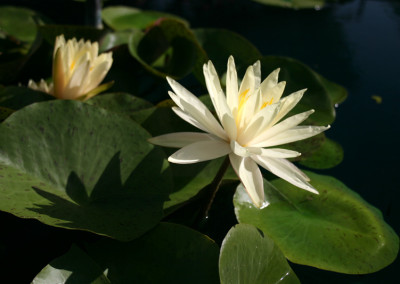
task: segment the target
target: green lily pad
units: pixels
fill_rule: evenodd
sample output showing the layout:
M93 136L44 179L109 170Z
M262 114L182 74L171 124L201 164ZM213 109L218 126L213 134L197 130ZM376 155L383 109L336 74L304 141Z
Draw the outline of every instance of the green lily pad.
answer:
M146 131L129 118L99 108L75 101L56 100L49 102L37 103L24 108L16 112L0 125L0 210L8 212L22 218L34 218L48 225L66 228L84 230L126 241L134 239L156 225L162 217L163 205L171 188L171 180L164 154L145 141L150 137Z
M319 9L324 6L326 1L324 0L254 0L252 1L258 2L262 4L287 8L300 9Z
M10 86L6 87L0 89L0 106L3 107L14 110L15 111L27 106L36 102L48 101L49 100L54 100L54 97L48 94L38 91L25 87Z
M304 166L314 169L328 169L336 166L342 162L344 154L343 149L340 144L326 137L321 146L309 156L304 157L299 163Z
M162 18L166 18L177 19L183 22L188 26L190 25L183 19L175 15L170 14L156 11L144 11L136 8L125 6L110 6L102 9L102 18L105 23L112 28L117 31L121 30L132 29L144 29L157 20Z
M341 96L334 94L330 94L330 92L337 92L344 93L344 89L335 85L338 88L330 88L328 89L325 87L327 80L321 81L321 76L307 66L300 62L291 58L274 56L266 56L261 59L262 74L267 75L277 68L280 68L279 81L285 81L287 82L285 90L286 95L302 89L307 88L307 90L302 99L291 112L291 114L299 113L307 110L314 109L315 113L311 115L308 121L315 123L317 125L324 125L331 124L335 118L335 111L334 104L331 97Z
M130 38L135 31L129 30L121 30L123 31L110 32L103 36L103 37L100 41L99 51L100 53L105 52L117 46L128 44Z
M90 244L85 247L85 252L74 246L68 253L51 262L36 277L32 283L67 283L71 284L90 283L212 283L218 283L218 246L208 237L181 225L161 222L158 226L141 237L131 242L119 242L106 239L94 244Z
M74 244L67 253L57 258L41 270L39 274L34 278L32 283L36 284L61 283L77 284L82 283L105 284L111 283L100 266L81 249Z
M290 284L300 283L280 249L275 244L273 240L253 226L248 224L238 224L229 231L222 244L219 263L219 267L221 283L245 283L260 284L277 283L281 284L285 283Z
M17 40L29 43L32 43L35 39L37 31L36 24L42 24L43 20L41 16L36 12L32 10L25 8L10 6L0 6L0 35L3 34L9 37L15 38Z
M333 177L320 175L309 172L304 172L310 177L312 185L319 191L319 195L315 195L294 186L280 179L270 182L264 181L266 199L270 204L262 209L255 208L241 185L238 187L234 200L236 216L240 223L245 223L254 225L270 236L288 259L292 262L343 273L354 274L372 273L381 269L390 264L396 258L399 247L399 238L389 225L385 223L379 210L369 204L339 181Z
M221 78L226 72L227 62L230 55L234 56L236 68L240 71L238 72L243 75L248 66L253 64L262 57L262 56L258 49L249 41L242 36L234 32L228 30L207 28L205 29L195 29L193 31L201 46L206 52L208 57L213 63ZM198 71L201 75L200 80L204 82L204 78L202 74L202 68ZM222 79L222 83L226 82Z
M142 64L144 68L153 74L164 78L168 76L176 78L180 78L190 73L195 66L200 66L206 61L206 55L199 45L194 35L184 22L174 19L162 18L151 26L144 32L135 32L132 36L128 45L132 56Z
M61 25L56 25L42 25L38 27L39 31L43 37L49 44L54 45L56 37L62 34L64 35L66 40L70 39L75 38L79 41L81 39L93 41L99 41L101 37L105 35L105 30L97 29L93 27L85 26Z
M135 112L143 109L147 109L153 107L151 103L143 99L139 98L127 93L106 93L101 95L94 97L87 101L87 103L95 106L103 108L109 111L111 111L129 116Z

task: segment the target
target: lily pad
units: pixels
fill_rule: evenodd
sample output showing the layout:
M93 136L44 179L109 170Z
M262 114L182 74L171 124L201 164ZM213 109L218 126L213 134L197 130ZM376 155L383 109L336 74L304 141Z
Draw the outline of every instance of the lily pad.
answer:
M234 198L235 210L239 222L253 225L259 228L266 234L271 237L287 258L292 262L316 267L322 269L351 274L358 274L371 273L379 270L393 262L397 255L399 247L399 239L391 227L385 223L379 210L367 203L356 193L347 188L343 183L332 177L315 174L311 172L304 172L310 177L312 185L319 191L319 196L300 189L280 179L270 182L264 181L266 199L269 205L262 209L254 207L243 187L239 186Z
M117 31L129 29L143 29L153 23L157 20L161 18L166 18L177 19L181 21L185 22L185 20L175 15L170 14L156 11L142 10L136 8L125 6L110 6L102 9L102 18L105 23L112 28ZM186 25L189 26L189 25L186 21Z
M213 63L220 76L223 78L226 71L226 65L231 54L235 59L235 63L236 67L239 71L239 76L242 76L247 68L262 57L261 53L252 43L242 36L234 32L227 30L206 28L208 29L197 29L193 30L194 33L201 46L207 54L207 56ZM204 77L201 70L201 81L204 81ZM222 80L223 85L226 80Z
M273 283L281 284L285 283L289 284L299 284L300 282L287 262L285 257L279 248L275 244L273 240L253 226L248 224L238 224L229 231L222 244L219 263L219 267L221 283L227 283L231 284L236 283L268 284Z
M218 283L218 246L208 237L181 225L166 223L161 223L155 228L136 240L129 242L120 242L109 240L103 240L97 243L86 245L84 250L74 247L66 254L53 261L42 270L34 279L33 283L67 283L71 284L90 283L212 283Z
M206 55L199 45L194 35L184 22L174 19L163 18L152 25L144 32L137 32L133 34L128 45L132 56L142 64L147 70L153 74L164 78L168 76L176 78L180 78L190 73L195 66L199 66L206 61Z
M42 24L43 22L42 17L36 12L32 10L26 8L10 6L2 6L0 9L0 35L2 34L20 41L31 43L35 40L36 35L37 31L37 24Z
M0 210L8 212L22 218L34 218L48 225L66 228L84 230L126 241L134 239L156 225L162 217L162 208L171 188L171 180L164 154L146 141L150 136L146 131L129 118L80 102L58 100L33 104L16 112L0 125Z
M262 4L287 8L300 9L311 9L311 8L315 9L319 9L324 6L326 1L324 0L254 0L252 1L258 2Z
M227 60L231 54L234 58L236 67L241 75L243 75L248 66L253 64L262 57L261 53L259 51L252 43L242 36L232 31L220 29L203 28L205 29L195 29L193 31L201 46L206 52L208 57L213 63L220 76L223 77L223 75L226 71L227 65ZM204 81L203 76L201 76L201 81ZM223 84L226 80L222 80Z
M27 106L36 102L48 101L49 100L54 100L54 97L48 94L38 91L25 87L10 86L6 87L0 89L0 106L10 109L15 111Z
M314 169L328 169L336 166L342 162L344 154L343 149L340 144L326 137L321 146L309 156L304 157L306 158L301 159L299 163L304 166Z

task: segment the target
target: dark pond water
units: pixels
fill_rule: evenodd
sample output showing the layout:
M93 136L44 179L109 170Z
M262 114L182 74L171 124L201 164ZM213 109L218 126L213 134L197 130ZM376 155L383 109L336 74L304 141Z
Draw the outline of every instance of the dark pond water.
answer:
M305 63L327 78L344 86L349 92L348 100L337 107L337 118L327 135L341 144L345 152L344 162L333 169L319 172L335 176L361 195L369 202L381 210L387 222L400 234L400 181L400 167L397 162L400 152L400 86L399 70L400 62L400 1L354 0L329 5L320 10L291 10L268 7L249 1L175 1L169 0L143 1L108 1L105 5L128 4L147 9L163 10L177 14L189 20L193 27L206 27L225 28L238 32L252 42L265 55L279 55L293 57ZM395 263L379 272L370 275L350 276L294 265L295 272L303 283L398 283L399 258ZM21 220L19 226L25 226L26 233L30 232L29 226L36 226ZM33 236L40 246L44 246L41 236ZM22 243L20 250L16 251L22 258L25 247ZM3 217L6 222L15 223L14 217ZM378 96L382 98L381 104L374 100L372 96ZM63 233L57 232L52 236L57 237ZM7 249L0 247L1 252ZM69 17L64 14L59 17ZM46 9L42 4L41 9Z

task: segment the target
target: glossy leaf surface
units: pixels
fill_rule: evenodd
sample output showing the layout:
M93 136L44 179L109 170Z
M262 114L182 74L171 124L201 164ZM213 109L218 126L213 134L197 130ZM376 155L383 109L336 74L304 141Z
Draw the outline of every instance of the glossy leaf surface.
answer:
M60 227L85 230L127 241L135 238L155 226L162 217L162 208L171 187L171 181L163 153L145 141L149 136L147 132L130 119L84 103L58 100L34 104L14 113L1 125L0 138L0 209L23 218L35 218L46 224Z
M295 187L283 180L275 180L270 183L264 181L266 199L270 204L262 209L257 209L249 199L242 186L238 187L234 200L237 217L240 223L246 223L254 225L270 236L290 261L319 268L343 273L356 274L370 273L379 270L388 265L396 258L399 247L399 238L388 224L383 221L382 214L377 209L366 202L357 194L333 177L318 175L311 172L305 172L311 179L311 183L319 192L318 196Z
M105 239L94 244L87 244L84 251L74 247L66 254L53 261L47 266L42 271L35 279L33 283L67 283L71 284L86 283L116 283L207 283L218 283L218 246L210 239L202 234L180 225L168 223L161 223L155 228L136 240L129 242L119 242Z
M300 282L290 267L285 257L279 248L275 244L273 240L253 226L248 224L238 224L229 231L222 244L219 265L221 283L227 283L232 284L237 283L270 284L274 283L279 284L299 284Z

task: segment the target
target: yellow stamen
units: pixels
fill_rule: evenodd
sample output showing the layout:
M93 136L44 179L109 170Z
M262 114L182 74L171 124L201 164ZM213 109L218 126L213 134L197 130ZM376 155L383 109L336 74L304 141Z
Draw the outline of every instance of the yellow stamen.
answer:
M273 98L271 98L271 99L268 103L267 101L263 103L263 106L262 104L261 109L265 108L267 106L272 104L273 100Z
M246 96L249 91L249 89L246 90L239 95L239 102L238 109L240 110L247 101L249 97L246 97Z
M74 67L76 62L75 63L75 59L71 64L70 67L71 72L72 71Z

